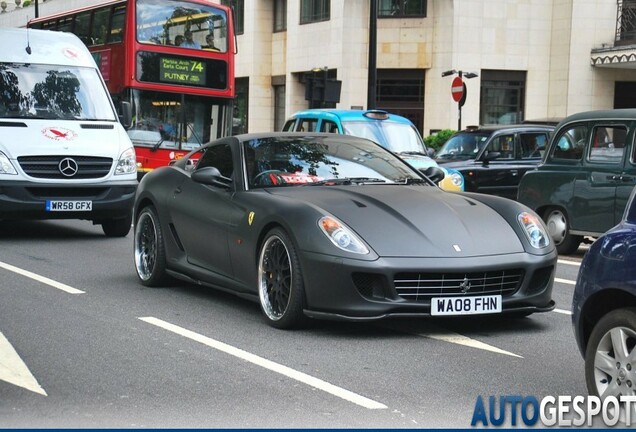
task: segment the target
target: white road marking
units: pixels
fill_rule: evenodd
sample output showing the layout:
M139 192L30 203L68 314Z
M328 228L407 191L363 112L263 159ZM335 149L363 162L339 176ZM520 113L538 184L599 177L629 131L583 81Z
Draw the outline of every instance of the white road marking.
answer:
M440 329L438 331L426 333L418 333L419 336L451 343L488 351L520 358L524 358L522 356L500 349L496 347L456 333Z
M172 324L154 317L139 317L140 320L188 338L223 352L285 376L343 399L368 409L387 409L385 405L319 379L256 355L235 347Z
M0 380L4 381L42 395L47 396L47 393L41 387L26 365L22 360L5 336L0 331Z
M580 268L581 263L578 261L573 261L561 259L559 259L558 262L560 264L565 264L575 266L579 266Z
M575 281L564 279L558 278L554 278L555 282L571 285L575 285L576 283Z
M553 311L553 312L568 315L572 315L572 312L567 310L555 308Z
M81 294L85 293L85 292L53 280L22 269L0 261L0 267L13 272L40 282L61 290L71 294Z

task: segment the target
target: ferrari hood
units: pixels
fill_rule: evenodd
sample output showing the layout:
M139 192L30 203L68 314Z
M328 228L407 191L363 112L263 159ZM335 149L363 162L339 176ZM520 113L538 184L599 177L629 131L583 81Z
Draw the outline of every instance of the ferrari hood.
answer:
M286 196L295 200L304 201L341 220L357 233L378 255L386 257L465 257L524 252L523 245L508 222L489 206L462 194L448 193L432 187L417 185L410 186L398 185L371 185L353 186L311 186L270 190L273 194Z

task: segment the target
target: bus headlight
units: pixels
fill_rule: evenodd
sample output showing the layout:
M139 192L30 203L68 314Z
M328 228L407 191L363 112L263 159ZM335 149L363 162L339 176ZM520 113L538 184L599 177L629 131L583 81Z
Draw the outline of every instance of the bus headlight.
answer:
M134 148L131 147L122 153L119 158L115 171L115 175L124 174L129 174L137 172L137 166L135 153Z

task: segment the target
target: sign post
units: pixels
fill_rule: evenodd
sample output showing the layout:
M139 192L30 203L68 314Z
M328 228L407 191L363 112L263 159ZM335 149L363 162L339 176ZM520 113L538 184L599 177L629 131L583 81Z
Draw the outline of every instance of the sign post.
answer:
M442 73L442 78L449 75L458 74L453 80L451 86L451 94L454 101L458 103L458 131L462 130L461 129L461 109L464 104L466 100L467 94L467 88L465 83L462 79L463 74L466 78L473 78L479 75L475 73L469 72L465 74L462 71L450 70Z

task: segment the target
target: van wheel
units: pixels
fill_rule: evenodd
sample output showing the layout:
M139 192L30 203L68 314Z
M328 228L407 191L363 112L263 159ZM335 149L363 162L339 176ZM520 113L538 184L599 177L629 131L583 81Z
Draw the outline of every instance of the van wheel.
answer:
M129 215L123 218L113 219L107 220L102 223L102 228L104 232L107 237L125 237L129 232L131 228L132 222L132 211Z
M570 229L568 217L561 209L551 208L544 213L544 219L551 237L555 243L558 253L567 255L576 252L583 238L582 236L570 234Z

